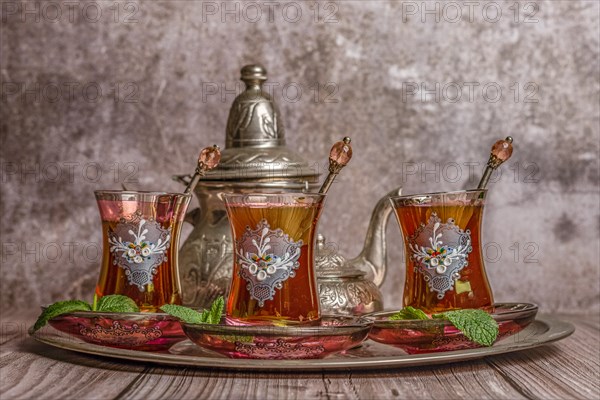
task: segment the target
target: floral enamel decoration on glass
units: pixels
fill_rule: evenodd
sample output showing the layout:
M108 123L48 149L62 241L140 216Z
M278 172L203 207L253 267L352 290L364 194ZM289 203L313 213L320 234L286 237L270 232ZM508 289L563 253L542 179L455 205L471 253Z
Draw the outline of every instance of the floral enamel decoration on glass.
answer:
M438 299L442 299L447 291L453 289L455 281L460 278L460 271L468 264L467 257L472 250L469 229L465 232L456 226L453 219L449 219L446 223L442 223L436 213L432 213L427 224L420 227L408 240L408 245L412 252L412 257L419 271L427 282L431 290L436 292Z
M254 231L247 227L243 237L237 242L237 261L240 268L240 275L248 284L248 289L252 298L258 302L259 307L263 307L266 300L273 300L276 290L282 289L282 282L295 276L295 271L300 265L299 260L303 244L302 240L295 242L288 237L281 229L271 230L268 221L263 219L259 223Z
M124 269L128 279L128 283L137 286L140 291L144 291L146 286L151 283L156 272L156 268L165 260L165 255L170 246L171 228L164 229L155 221L149 221L142 219L137 224L123 221L108 231L109 238L110 252L114 254L113 263Z

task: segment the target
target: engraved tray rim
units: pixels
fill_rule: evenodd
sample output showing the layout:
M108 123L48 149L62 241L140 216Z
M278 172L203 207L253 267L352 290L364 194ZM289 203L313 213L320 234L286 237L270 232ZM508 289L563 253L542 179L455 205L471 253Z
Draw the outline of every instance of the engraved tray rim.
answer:
M236 359L224 357L211 352L201 350L198 346L187 340L174 345L171 350L184 346L193 346L205 355L187 355L170 352L150 352L113 348L90 344L61 333L53 328L41 330L30 336L37 341L54 347L86 354L139 362L149 362L157 364L185 367L214 368L231 370L280 371L300 370L307 371L340 370L360 369L365 370L433 365L454 362L471 360L488 356L509 353L534 348L566 338L576 330L571 323L551 318L538 318L521 332L503 339L491 347L443 352L410 355L406 354L366 357L346 355L341 356L337 355L322 359L286 360L251 359ZM367 347L374 347L380 350L399 351L391 346L377 343L371 340L363 342Z

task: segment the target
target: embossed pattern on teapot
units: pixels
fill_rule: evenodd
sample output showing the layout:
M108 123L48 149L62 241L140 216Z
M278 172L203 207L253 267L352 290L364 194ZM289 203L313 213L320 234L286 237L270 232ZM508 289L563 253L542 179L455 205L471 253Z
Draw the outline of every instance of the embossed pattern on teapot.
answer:
M317 238L317 245L315 263L317 271L318 292L320 297L322 315L358 315L383 310L382 296L378 288L373 282L364 279L365 272L353 268L347 264L347 260L337 253L336 247L332 243L326 244L324 236L319 234Z

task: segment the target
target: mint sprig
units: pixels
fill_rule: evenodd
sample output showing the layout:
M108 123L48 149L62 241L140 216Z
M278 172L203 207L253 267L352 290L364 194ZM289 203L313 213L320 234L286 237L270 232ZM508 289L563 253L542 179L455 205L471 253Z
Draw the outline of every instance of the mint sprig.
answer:
M491 346L495 341L499 333L499 327L496 321L485 311L477 309L464 309L462 310L450 311L433 315L433 318L439 318L448 320L470 340L484 346Z
M104 296L97 301L95 309L92 311L107 312L118 312L122 313L133 312L139 312L139 308L133 299L126 296L120 295L108 295Z
M499 333L499 328L497 323L487 312L477 309L464 309L460 310L449 311L432 315L432 319L442 319L447 320L454 326L464 334L466 338L478 344L485 346L491 346L495 341ZM424 311L408 306L388 318L390 320L423 320L430 319Z
M87 303L83 301L77 300L68 300L64 301L57 302L45 308L41 314L36 321L33 327L33 332L37 331L48 323L48 321L58 316L63 314L70 313L78 311L90 311L92 310L91 306Z
M184 306L174 305L165 305L161 307L161 310L175 317L188 324L199 324L203 323L208 324L219 324L221 320L221 316L224 308L224 300L222 296L220 296L212 303L210 308L200 312ZM222 340L231 342L252 343L254 340L254 336L244 335L216 335L214 336Z
M209 309L205 310L201 313L188 307L176 305L164 305L159 309L189 324L198 324L203 323L212 324L216 324L220 323L222 313L224 306L224 298L221 296L214 301Z
M419 309L414 308L410 306L405 307L397 313L389 317L389 320L423 320L430 319L426 313Z
M209 312L205 311L203 313L203 317L206 323L211 324L220 324L221 317L224 307L224 298L220 295L212 304Z
M160 309L166 313L183 321L190 324L196 324L203 323L204 321L201 313L197 311L187 307L178 305L170 304L165 304Z
M52 319L61 315L81 311L116 312L139 312L139 308L131 298L121 295L107 295L97 300L95 295L93 306L82 300L69 300L57 302L45 308L36 321L32 329L32 333L38 330L47 324Z

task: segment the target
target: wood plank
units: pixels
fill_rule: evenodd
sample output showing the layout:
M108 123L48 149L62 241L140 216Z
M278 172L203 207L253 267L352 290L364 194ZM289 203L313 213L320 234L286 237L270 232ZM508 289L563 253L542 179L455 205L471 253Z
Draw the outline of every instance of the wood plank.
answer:
M154 368L142 374L117 397L121 399L195 398L225 399L230 398L260 398L264 399L301 398L322 398L367 399L375 397L444 398L452 397L517 399L523 396L483 361L453 364L431 368L369 372L313 373L266 373L211 371L192 369Z
M308 374L289 374L213 371L191 368L176 369L167 367L163 368L153 368L149 373L141 375L135 383L119 394L117 398L124 399L198 398L222 399L237 398L259 398L263 399L302 398L328 398L328 390L323 382L322 375L318 373Z
M151 373L145 373L116 398L122 399L197 398L224 399L233 398L289 399L304 398L322 398L367 399L375 397L443 398L455 397L496 398L514 399L523 397L484 363L476 366L441 367L442 371L423 369L416 377L413 371L398 371L391 373L359 374L319 374L315 373L306 375L283 374L232 373L224 371L209 372L200 370L188 369L178 370L174 376L162 368L152 369Z
M0 357L0 391L2 399L34 399L81 398L113 398L119 393L144 370L144 365L129 363L125 364L98 357L80 355L76 353L48 347L29 338L12 345L12 350L3 345Z
M528 351L501 356L486 358L486 362L505 378L509 382L530 398L567 398L596 399L600 398L600 334L598 318L585 318L583 324L581 317L574 317L562 316L562 319L569 320L576 325L576 331L572 336L560 342Z
M358 389L359 398L371 398L375 397L392 398L421 398L446 399L450 398L505 399L514 399L523 398L518 391L512 387L495 371L487 366L484 361L474 361L470 362L449 364L432 367L422 367L407 369L367 373L352 373L351 379Z
M35 341L28 336L27 330L36 319L38 312L2 312L0 322L0 398L5 399L33 399L80 398L113 398L144 370L144 365L137 363L123 363L105 358L88 356L47 346Z
M23 339L27 337L27 330L31 324L35 321L36 315L31 311L22 313L15 310L3 311L0 314L0 345L2 345L17 337Z

